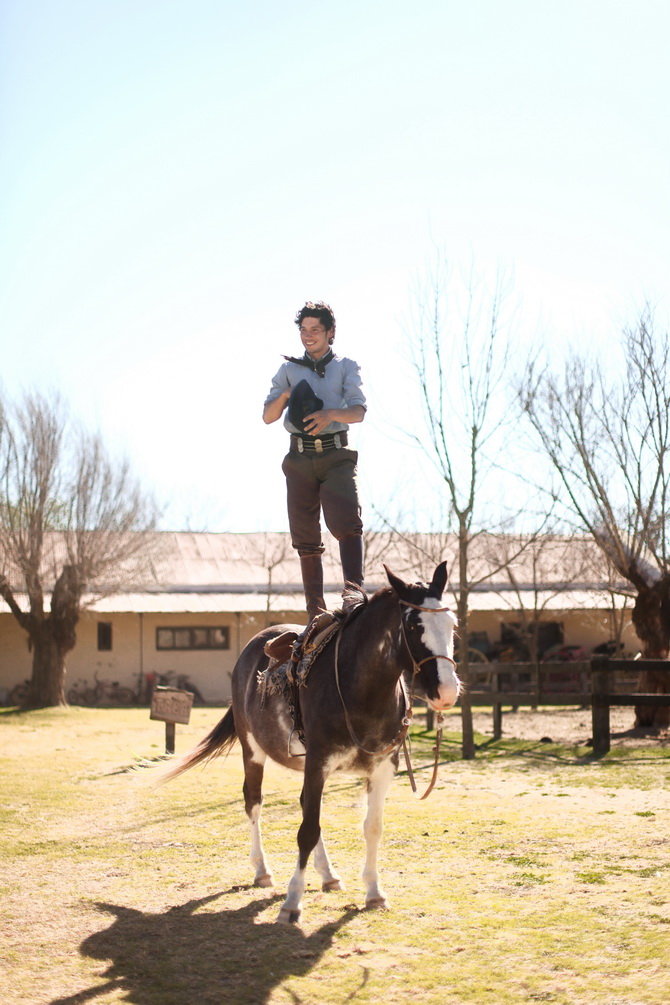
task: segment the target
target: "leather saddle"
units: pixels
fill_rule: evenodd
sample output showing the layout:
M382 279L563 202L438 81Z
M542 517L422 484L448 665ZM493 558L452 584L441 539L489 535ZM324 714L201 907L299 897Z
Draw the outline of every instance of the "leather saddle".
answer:
M291 660L297 664L317 653L337 630L341 623L332 613L325 611L313 619L301 634L292 630L284 632L264 645L264 653L277 664L282 664Z

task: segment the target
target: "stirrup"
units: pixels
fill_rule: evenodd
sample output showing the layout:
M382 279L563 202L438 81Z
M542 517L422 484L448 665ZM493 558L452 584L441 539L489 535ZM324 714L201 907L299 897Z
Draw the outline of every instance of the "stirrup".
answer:
M320 644L324 637L328 635L337 620L334 614L328 611L324 611L319 614L310 622L301 636L299 636L294 645L294 653L298 650L302 653L308 654Z
M302 730L295 725L294 724L288 736L287 750L288 756L293 758L306 756L306 749ZM302 750L298 749L302 746Z

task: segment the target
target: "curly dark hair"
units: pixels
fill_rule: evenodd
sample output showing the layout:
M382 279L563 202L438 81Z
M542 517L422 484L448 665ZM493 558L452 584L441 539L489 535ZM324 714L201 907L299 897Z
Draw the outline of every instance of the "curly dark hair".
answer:
M327 332L332 330L332 335L329 340L332 345L335 335L336 322L334 314L330 305L322 301L313 302L309 301L298 311L294 320L296 325L300 327L304 318L309 317L317 318L324 326Z

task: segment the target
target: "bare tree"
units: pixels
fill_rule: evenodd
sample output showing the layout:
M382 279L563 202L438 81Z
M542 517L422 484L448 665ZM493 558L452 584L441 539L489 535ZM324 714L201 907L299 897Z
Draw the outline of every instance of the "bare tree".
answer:
M636 595L611 563L608 563L606 577L602 585L601 591L608 599L608 626L609 632L608 649L611 655L622 654L626 649L626 643L624 637L632 626L631 610ZM638 650L636 658L642 655Z
M473 582L471 548L473 540L490 519L484 504L501 494L493 487L502 481L502 433L510 417L508 389L505 382L510 351L508 328L500 313L509 291L500 276L490 291L470 277L460 311L452 294L453 285L445 265L438 255L437 266L424 291L418 293L415 321L407 333L411 361L419 389L423 413L423 435L415 434L413 438L437 472L445 491L449 522L457 539L457 584L455 588L459 626L461 660L458 668L467 685L462 697L463 757L475 757L471 707L468 695L468 614ZM485 481L493 491L482 492Z
M650 307L644 307L633 326L625 330L621 342L622 357L620 368L571 354L562 374L531 367L521 387L521 399L535 434L562 485L567 508L578 527L591 534L610 563L631 586L635 596L632 618L646 657L666 659L670 650L670 556L667 548L670 433L670 345L667 332L658 333ZM639 707L636 714L636 725L667 725L670 710ZM642 691L666 692L668 677L644 673L640 683Z
M273 596L276 588L275 575L276 571L295 555L291 543L290 535L265 532L254 538L257 550L255 558L263 568L268 576L265 586L266 598L265 623L266 627L270 625L271 619Z
M508 588L496 590L505 604L518 616L520 633L530 661L536 663L540 657L540 633L549 606L556 597L569 590L594 587L593 543L591 538L581 534L560 535L546 529L540 533L529 535L514 533L499 535L486 535L482 542L482 550L488 563L502 572Z
M59 396L28 392L18 404L0 402L0 594L23 629L27 632L33 660L26 707L41 707L65 704L64 687L67 653L74 647L80 614L86 602L149 578L153 540L147 533L155 528L157 512L153 499L143 493L125 461L115 462L107 454L99 436L89 434L69 421L65 406Z
M383 521L378 521L374 525L366 524L363 530L363 541L365 561L365 571L366 581L373 582L377 581L384 582L383 564L389 560L393 539L393 535L376 524L380 522L383 526ZM407 570L399 568L397 572L401 575ZM377 516L374 506L372 506L373 516ZM392 571L396 572L395 566Z

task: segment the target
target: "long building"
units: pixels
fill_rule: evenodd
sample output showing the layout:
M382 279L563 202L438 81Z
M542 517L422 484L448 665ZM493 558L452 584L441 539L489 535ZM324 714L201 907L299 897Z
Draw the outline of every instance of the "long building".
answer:
M147 678L173 682L186 674L208 703L224 703L230 698L230 676L240 650L264 626L281 623L304 624L306 619L299 564L286 533L222 534L181 532L161 534L152 538L154 553L149 580L112 591L104 585L85 598L85 608L78 626L76 646L67 657L67 688L92 686L95 680L116 681L140 694ZM481 534L471 545L469 643L485 656L509 653L530 620L540 621L540 651L559 645L581 647L588 651L613 638L620 638L627 652L640 648L630 621L631 599L625 596L625 584L610 581L598 550L586 539L551 537L532 542ZM455 535L369 533L366 537L366 588L370 593L386 584L384 564L409 581L430 579L436 564L446 558L453 577L459 565ZM13 688L32 674L28 638L4 602L0 600L0 700L6 702ZM342 585L337 543L327 537L324 564L327 606L332 609L340 605ZM18 592L19 603L24 606L27 599Z

